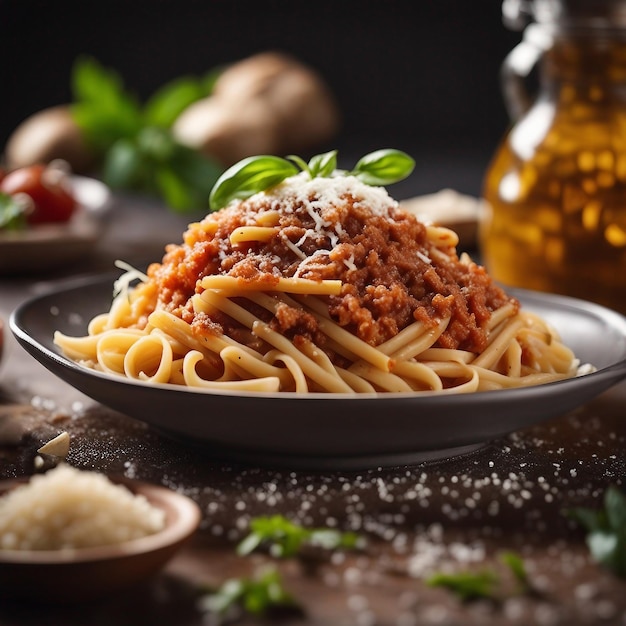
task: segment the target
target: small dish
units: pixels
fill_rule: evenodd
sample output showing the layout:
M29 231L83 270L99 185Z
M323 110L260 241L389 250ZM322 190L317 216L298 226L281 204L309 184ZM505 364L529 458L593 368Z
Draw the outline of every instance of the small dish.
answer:
M192 500L167 488L143 482L111 478L112 482L124 484L134 493L144 495L152 505L165 511L166 526L162 531L142 538L113 545L68 551L38 550L0 550L0 587L3 597L19 599L27 597L31 600L63 604L80 602L100 598L143 581L158 572L196 530L200 520L200 510ZM10 490L26 483L28 478L0 481L0 496Z
M99 180L82 176L71 176L71 183L73 191L78 203L78 209L67 224L42 224L20 231L0 232L0 275L40 271L43 267L47 270L56 268L83 257L91 252L101 233L102 219L111 206L112 196L110 189Z
M437 192L413 197L400 201L400 206L425 223L432 223L449 228L455 231L459 238L459 245L466 249L476 247L479 224L485 212L485 204L483 200L469 195L460 193L452 189L446 188Z

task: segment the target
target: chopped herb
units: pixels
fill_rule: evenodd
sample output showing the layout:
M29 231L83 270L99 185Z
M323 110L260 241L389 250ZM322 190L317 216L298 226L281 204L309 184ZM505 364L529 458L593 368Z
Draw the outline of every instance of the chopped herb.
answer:
M621 578L626 578L626 497L617 486L609 486L604 494L602 508L597 510L581 507L570 510L569 515L587 530L586 542L594 559Z
M531 591L532 587L522 557L516 553L509 551L500 554L500 560L510 569L516 580L521 591L524 592Z
M429 586L438 587L444 587L455 593L462 601L467 602L482 598L491 598L494 596L498 578L495 572L490 570L484 570L477 572L464 571L455 573L436 573L429 577L426 582Z
M479 599L488 599L495 600L503 594L502 579L496 569L484 569L479 571L464 571L453 573L436 573L427 579L426 583L431 586L444 587L455 593L463 602L467 602ZM519 555L511 551L500 553L500 560L502 564L508 567L517 583L519 593L535 593L529 580L523 560Z
M236 618L238 614L245 613L256 616L266 617L276 612L283 610L302 612L301 608L290 593L285 590L279 573L274 569L267 569L255 576L248 578L235 578L226 580L217 590L209 593L201 599L200 604L201 609L224 620Z
M335 150L312 157L308 163L298 156L291 155L286 158L264 155L248 157L230 167L219 177L210 194L209 201L211 210L219 210L232 201L238 199L245 199L259 192L265 191L294 175L300 170L307 173L311 179L317 177L327 178L336 175L352 175L369 185L389 185L400 181L410 175L414 168L415 162L412 157L398 150L392 149L383 149L371 153L360 159L353 170L346 172L337 170L337 151Z
M343 532L328 528L306 528L292 522L281 515L254 517L250 523L250 533L237 545L237 554L242 555L247 555L263 545L268 545L270 553L275 557L282 558L294 556L306 545L331 550L339 548L353 549L359 546L361 541L359 536L351 532Z

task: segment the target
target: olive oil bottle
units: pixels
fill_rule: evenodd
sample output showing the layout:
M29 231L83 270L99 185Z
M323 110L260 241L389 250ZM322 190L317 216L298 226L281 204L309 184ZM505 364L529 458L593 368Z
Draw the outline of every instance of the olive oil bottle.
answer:
M480 231L481 254L486 267L496 279L507 285L569 295L593 301L626 314L626 2L595 0L535 0L531 3L504 2L503 8L511 12L511 4L529 6L536 21L527 26L522 41L503 63L504 94L514 123L497 150L485 176L483 194L488 209ZM526 79L536 63L538 92L530 105L525 91Z

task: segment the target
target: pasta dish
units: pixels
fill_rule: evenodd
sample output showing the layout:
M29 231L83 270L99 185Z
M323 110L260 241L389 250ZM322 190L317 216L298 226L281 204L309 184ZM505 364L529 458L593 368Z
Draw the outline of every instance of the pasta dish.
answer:
M169 244L161 261L151 264L144 275L130 268L117 280L117 292L109 310L91 319L86 337L73 337L57 332L54 341L69 358L93 369L150 383L167 383L205 389L268 392L392 393L405 392L461 393L534 385L576 376L579 362L545 321L524 309L489 277L485 269L457 250L458 238L452 230L424 223L401 208L384 187L365 184L354 175L311 176L303 170L269 188L235 200L188 227L180 244Z

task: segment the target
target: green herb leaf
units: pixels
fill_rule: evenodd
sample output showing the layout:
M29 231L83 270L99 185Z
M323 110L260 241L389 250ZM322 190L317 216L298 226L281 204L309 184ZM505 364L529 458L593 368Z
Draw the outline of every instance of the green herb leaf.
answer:
M393 149L382 149L371 153L361 158L350 173L358 178L363 182L369 185L387 185L392 184L404 179L410 175L414 169L415 163L412 157L401 151Z
M170 208L181 212L200 208L204 206L211 189L221 172L221 168L198 152L180 144L173 139L169 130L153 127L146 127L132 140L123 138L114 143L107 152L103 162L102 173L103 180L113 189L132 189L157 195L163 199Z
M568 515L579 522L588 532L586 541L593 558L621 578L626 578L626 496L617 486L609 486L605 492L603 499L603 507L597 510L581 507L570 510Z
M436 573L426 580L427 585L444 587L457 594L462 601L466 602L483 598L495 600L509 592L504 587L500 572L495 569L484 569L478 572L468 571L463 571L455 573ZM517 553L510 551L499 554L499 559L511 572L517 584L516 593L533 594L537 593L530 583L523 560Z
M4 193L0 193L0 230L9 231L15 231L25 229L27 225L24 205L17 200L13 196Z
M259 192L264 191L278 184L290 176L295 175L298 171L295 165L286 159L279 157L267 155L260 155L246 158L230 167L219 177L212 190L209 197L210 208L214 211L224 207L234 199L245 199Z
M114 143L107 152L103 161L101 174L104 182L110 187L114 189L141 189L145 184L146 176L145 165L143 161L142 156L136 142L125 138L121 138Z
M87 139L100 153L104 152L120 138L133 138L142 126L142 114L139 102L124 89L120 75L103 67L92 57L79 57L74 65L72 75L72 88L75 102L72 106L72 115Z
M510 551L506 551L500 555L500 558L503 563L509 567L515 578L522 591L530 591L531 586L522 557L515 553Z
M279 573L274 569L268 569L253 577L245 578L229 579L222 584L220 588L204 597L201 602L201 608L210 613L220 617L224 617L237 611L242 611L252 615L266 617L277 610L286 609L301 612L301 608L290 593L286 592Z
M146 102L144 106L144 121L146 125L170 128L178 117L188 106L201 99L211 95L216 80L221 70L216 70L203 77L199 78L189 76L176 79L166 84L156 91Z
M357 534L328 528L306 528L292 522L280 514L268 517L262 516L254 518L250 521L250 533L237 545L237 554L246 555L263 545L268 545L271 554L276 557L281 558L294 556L306 545L332 550L337 548L354 549L361 543L361 539Z
M175 203L170 202L170 206L177 211L186 211L196 209L201 209L206 206L207 199L222 170L217 164L200 153L187 147L176 143L171 161L167 164L173 176L177 178L180 185L184 187L186 199Z
M312 157L308 163L296 155L290 155L285 159L280 157L265 155L248 157L230 167L218 180L210 195L209 201L211 210L219 210L235 199L245 199L259 192L267 190L289 177L298 173L298 169L308 173L311 178L320 177L329 177L337 172L337 150ZM415 163L410 156L398 150L387 149L376 151L360 159L355 168L349 172L343 172L343 175L353 175L366 184L371 185L383 185L397 182L407 177L413 171Z
M103 180L113 188L131 190L158 195L171 208L180 212L205 207L211 190L223 169L199 152L181 144L174 139L170 127L181 111L194 101L209 94L213 88L217 74L217 70L197 79L186 77L170 82L152 95L143 108L135 97L125 90L120 76L116 72L106 69L91 57L81 57L74 63L72 82L75 101L72 106L72 115L100 160Z
M608 524L614 531L618 531L622 529L626 528L626 497L616 486L610 486L606 491L604 497L604 507L606 512Z
M308 167L312 178L315 177L328 177L337 169L337 150L334 150L312 157L309 162Z
M455 593L462 601L467 602L478 599L485 598L493 598L495 591L495 587L498 581L497 575L492 570L484 570L477 572L472 572L466 571L455 573L436 573L429 577L426 582L429 586L438 587L444 587Z

